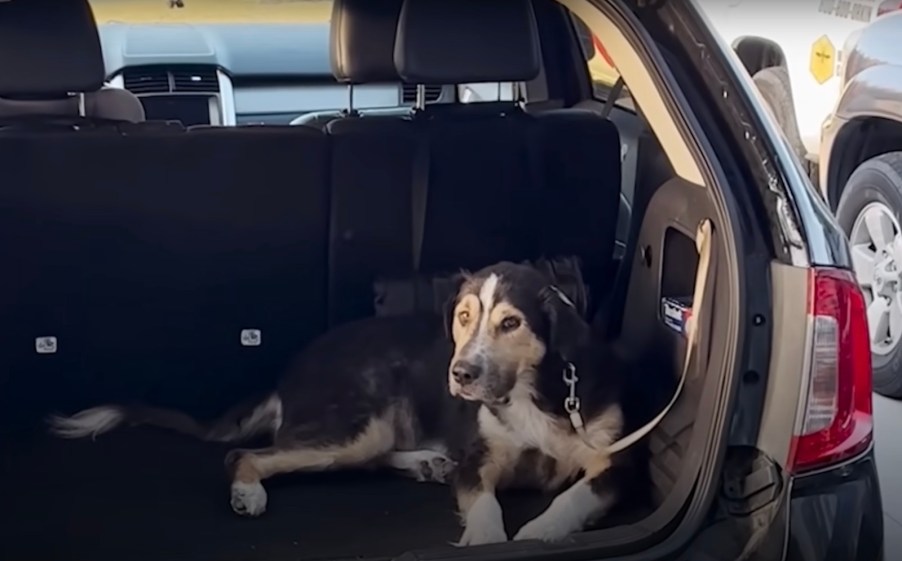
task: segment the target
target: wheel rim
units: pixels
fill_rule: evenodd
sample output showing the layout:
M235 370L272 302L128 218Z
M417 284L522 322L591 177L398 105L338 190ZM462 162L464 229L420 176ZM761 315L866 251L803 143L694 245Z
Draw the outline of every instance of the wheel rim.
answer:
M850 237L853 268L866 299L871 348L873 353L883 355L890 353L902 338L902 229L893 212L884 203L872 202L863 208L854 222Z

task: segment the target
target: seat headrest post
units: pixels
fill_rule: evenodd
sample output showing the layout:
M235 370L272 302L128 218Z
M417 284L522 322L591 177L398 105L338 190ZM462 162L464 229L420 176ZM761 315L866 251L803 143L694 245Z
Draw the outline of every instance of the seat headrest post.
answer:
M81 117L85 117L87 112L86 111L86 100L85 95L82 91L77 94L78 98L78 115Z
M513 82L511 86L512 90L512 96L514 103L518 105L521 109L525 109L527 100L526 99L524 88L520 82Z
M421 110L425 109L426 101L426 92L424 84L417 84L416 89L415 110Z
M351 115L355 114L354 97L354 84L350 83L348 85L348 114Z

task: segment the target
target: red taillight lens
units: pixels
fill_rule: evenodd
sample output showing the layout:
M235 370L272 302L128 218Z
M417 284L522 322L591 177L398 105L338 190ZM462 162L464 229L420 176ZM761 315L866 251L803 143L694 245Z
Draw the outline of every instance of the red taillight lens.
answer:
M871 440L873 431L871 355L864 297L853 275L849 271L830 269L814 269L809 280L809 305L811 340L810 372L801 430L794 438L789 464L790 470L796 473L826 466L850 457L866 449Z
M880 16L884 14L902 9L902 3L898 0L888 0L879 4L876 11L876 16Z

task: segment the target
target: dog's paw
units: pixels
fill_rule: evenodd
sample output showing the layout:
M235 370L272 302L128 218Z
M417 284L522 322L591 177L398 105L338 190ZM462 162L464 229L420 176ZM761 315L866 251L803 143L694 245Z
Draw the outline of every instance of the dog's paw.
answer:
M449 482L451 474L456 467L456 463L442 453L434 450L425 449L413 451L397 452L391 455L389 459L390 465L405 472L419 482L428 482L445 483Z
M574 524L565 517L555 517L544 515L540 515L523 526L515 535L513 541L528 540L539 540L547 542L553 542L558 541L579 530L581 528L574 528Z
M457 464L449 458L439 453L434 452L431 457L421 459L417 465L415 474L417 481L424 482L448 483L451 475Z
M231 506L235 513L244 516L259 516L265 512L267 503L267 494L264 488L260 482L246 483L236 481L232 484L231 491Z
M460 539L455 545L460 546L471 546L507 542L508 538L502 524L487 524L481 525L473 524L469 524L465 529Z
M465 515L465 529L460 540L456 545L467 546L506 542L508 538L504 528L503 513L496 497L491 493L482 493L474 502Z

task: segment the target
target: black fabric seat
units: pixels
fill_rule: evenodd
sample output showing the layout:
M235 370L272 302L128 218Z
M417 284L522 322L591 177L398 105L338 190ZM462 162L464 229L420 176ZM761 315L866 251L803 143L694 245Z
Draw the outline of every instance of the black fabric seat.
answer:
M416 132L404 115L368 115L352 114L332 119L325 127L332 145L331 176L331 209L329 243L329 321L334 325L374 313L373 282L380 275L401 276L411 271L412 219L411 195L412 169L416 145ZM331 24L331 65L336 80L349 86L374 82L399 82L393 59L393 48L401 0L334 0Z
M589 286L590 314L594 313L611 289L616 271L615 246L620 209L621 169L620 135L615 124L590 111L578 109L557 109L535 114L535 121L539 130L537 136L544 163L544 185L537 222L541 230L541 251L548 256L576 256L581 263L584 279Z
M613 255L621 178L620 142L616 126L593 112L575 109L554 110L537 115L525 115L517 104L500 102L454 106L430 105L415 116L414 123L427 132L429 168L427 180L414 177L414 188L428 192L422 246L422 270L428 272L458 267L479 267L502 259L517 260L543 257L576 256L582 261L586 280L595 291L605 292L613 274ZM527 0L506 0L447 4L441 0L408 0L402 8L395 46L395 63L401 77L410 83L526 82L539 74L540 54L532 4Z
M48 408L70 410L107 401L139 401L171 406L203 416L211 415L258 390L268 389L295 351L324 328L326 241L328 208L327 173L328 148L324 135L307 127L257 128L167 132L159 131L121 135L114 131L0 133L0 167L5 175L0 195L0 256L0 358L0 398L4 414L24 406L28 414L44 413ZM260 346L243 339L243 330L260 330Z
M33 422L51 410L70 411L103 403L136 401L173 407L206 418L259 390L270 388L294 353L326 326L329 145L325 134L307 127L267 127L207 128L189 131L156 123L103 123L76 130L62 119L0 127L0 315L0 429L10 429L12 421ZM53 17L53 36L91 45L86 60L57 75L19 71L20 60L0 41L1 90L18 92L79 91L103 77L94 24L90 17ZM15 44L33 59L41 55L59 57L55 49L44 49L48 35L32 27L35 45ZM29 2L14 2L3 14L35 20ZM70 16L89 14L86 3L71 2L57 7ZM47 10L47 2L34 2L33 10ZM82 60L75 48L71 58Z
M145 117L142 105L135 95L123 89L104 87L105 71L100 40L90 7L86 1L30 0L26 2L0 2L0 85L0 123L44 116L77 117L133 122L143 121Z
M418 142L411 187L414 200L412 274L426 277L467 269L474 269L501 260L524 260L541 254L539 234L535 220L543 186L541 173L542 155L536 152L538 128L518 104L511 102L460 104L432 104L418 110L412 119ZM528 2L455 3L406 1L402 8L395 42L394 63L403 81L418 84L454 84L497 81L516 82L532 79L540 72L535 20ZM435 306L437 302L426 299L413 305Z

